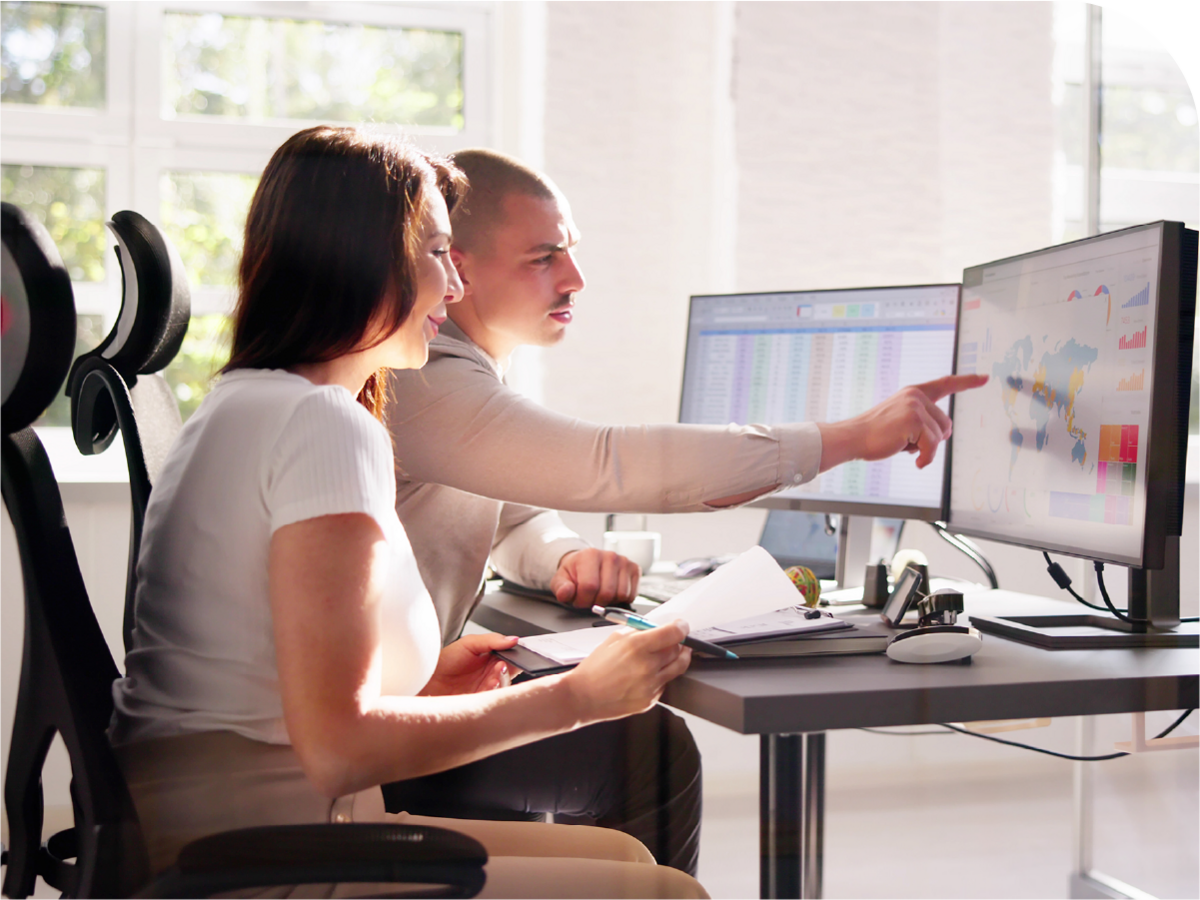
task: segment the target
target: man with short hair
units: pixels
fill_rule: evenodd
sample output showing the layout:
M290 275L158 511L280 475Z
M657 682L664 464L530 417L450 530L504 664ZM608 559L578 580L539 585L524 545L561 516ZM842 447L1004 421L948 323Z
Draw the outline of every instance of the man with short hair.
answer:
M903 450L918 453L918 466L930 463L951 422L935 402L953 391L982 384L986 377L950 377L903 391L861 416L836 424L603 426L556 414L522 397L502 383L512 352L520 345L550 346L563 338L584 279L573 254L579 238L566 198L549 179L509 157L487 150L466 150L453 155L471 183L466 198L454 211L451 255L464 284L464 298L451 306L424 370L394 372L389 418L397 458L397 509L440 617L445 641L455 640L478 600L488 562L502 575L523 585L552 590L560 602L586 607L630 600L636 593L639 569L626 558L589 547L550 510L657 513L702 511L734 506L781 488L799 484L848 459L880 459ZM698 752L680 719L659 706L650 713L540 742L439 776L436 787L418 795L426 803L433 793L456 796L474 816L480 801L500 807L587 815L641 838L660 862L694 874L700 801ZM406 808L414 781L384 788L390 810Z

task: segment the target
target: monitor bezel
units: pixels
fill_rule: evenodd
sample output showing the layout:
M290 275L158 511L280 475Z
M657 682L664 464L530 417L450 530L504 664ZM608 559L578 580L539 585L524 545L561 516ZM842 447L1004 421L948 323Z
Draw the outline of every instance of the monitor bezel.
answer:
M885 504L868 501L848 501L820 500L812 498L782 497L776 493L757 499L746 505L756 508L791 510L816 513L894 518L922 521L943 521L948 513L950 460L948 451L949 441L942 446L945 457L940 505L936 507ZM951 374L956 371L958 335L961 312L962 284L953 282L856 287L713 293L691 295L689 301L687 334L689 338L695 301L706 299L748 297L769 297L799 294L833 294L867 291L893 291L932 288L955 288L957 292L955 307L954 353L951 363ZM677 422L682 422L685 398L683 390L692 349L690 340L686 340ZM950 414L953 419L953 396L950 400ZM776 491L787 490L791 485L781 485Z
M1146 479L1145 520L1139 557L1102 553L1050 541L1035 543L953 521L949 485L953 462L953 434L947 446L946 522L953 531L975 538L1036 550L1141 569L1162 569L1165 564L1167 536L1181 536L1183 512L1187 433L1187 396L1180 397L1180 388L1190 392L1190 374L1196 298L1194 272L1190 296L1184 296L1187 286L1183 281L1185 239L1195 241L1197 233L1176 222L1162 220L1107 232L964 268L963 285L972 282L971 275L987 268L1042 256L1073 246L1100 242L1123 234L1159 230L1158 296L1155 306L1155 345L1152 363L1152 390L1146 440ZM955 360L957 364L960 330L955 331ZM1180 369L1186 358L1189 370L1181 382ZM1177 305L1161 302L1170 295L1179 298ZM1154 515L1156 508L1166 514ZM1174 434L1175 440L1163 439Z

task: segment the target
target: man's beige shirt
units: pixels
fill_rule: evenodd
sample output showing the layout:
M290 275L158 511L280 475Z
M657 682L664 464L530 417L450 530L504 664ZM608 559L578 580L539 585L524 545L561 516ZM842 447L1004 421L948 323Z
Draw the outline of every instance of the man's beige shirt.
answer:
M430 358L423 370L395 370L388 414L397 465L397 512L411 542L422 577L438 610L444 642L456 639L478 600L488 561L504 577L535 588L547 588L564 553L589 546L548 508L585 512L675 513L712 510L707 500L794 486L812 479L819 472L821 435L813 423L769 427L685 425L604 426L557 414L523 397L503 384L501 366L448 320L430 347Z

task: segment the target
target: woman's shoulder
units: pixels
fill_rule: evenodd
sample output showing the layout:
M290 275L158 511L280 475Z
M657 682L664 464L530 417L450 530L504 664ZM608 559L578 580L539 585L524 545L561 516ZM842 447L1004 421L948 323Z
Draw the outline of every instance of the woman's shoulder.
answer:
M280 369L238 369L224 374L213 392L216 405L250 410L256 409L299 425L309 420L316 425L331 420L358 430L381 426L347 389L339 385L317 385L302 376Z
M347 389L338 385L318 385L299 375L276 369L237 369L223 375L210 394L188 424L210 434L253 433L258 435L257 441L269 457L325 446L353 451L354 457L391 457L391 444L385 429L357 400Z

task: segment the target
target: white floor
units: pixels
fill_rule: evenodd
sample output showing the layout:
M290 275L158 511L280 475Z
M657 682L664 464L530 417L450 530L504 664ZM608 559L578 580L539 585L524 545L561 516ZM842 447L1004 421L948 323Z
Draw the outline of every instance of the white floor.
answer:
M1072 857L1072 763L957 735L894 736L842 730L828 734L824 890L827 898L1066 898ZM1095 764L1095 868L1159 898L1200 898L1199 753L1192 749L1141 755ZM699 878L714 898L758 897L758 740L688 717L705 759L705 801ZM1055 720L1050 727L1006 733L1002 737L1073 753L1075 719ZM1110 752L1113 740L1128 739L1129 716L1098 717L1092 754ZM69 811L55 809L46 824L48 833L69 824ZM1152 733L1171 721L1174 714L1151 715ZM1195 735L1197 713L1176 732ZM36 897L58 896L39 880Z
M823 895L829 898L1067 898L1072 856L1072 763L1021 750L987 745L975 738L948 735L897 737L854 731L829 734ZM1197 750L1191 749L1095 763L1095 868L1159 898L1200 897ZM716 762L707 775L699 878L714 898L758 897L757 738L730 737L692 720L701 748L714 743ZM1073 719L1049 729L1010 733L1002 736L1072 753ZM1105 717L1108 732L1128 727L1129 717ZM1111 750L1099 740L1091 752L1101 754ZM1180 733L1196 733L1191 721ZM730 758L740 754L740 773ZM879 766L863 765L874 754Z

